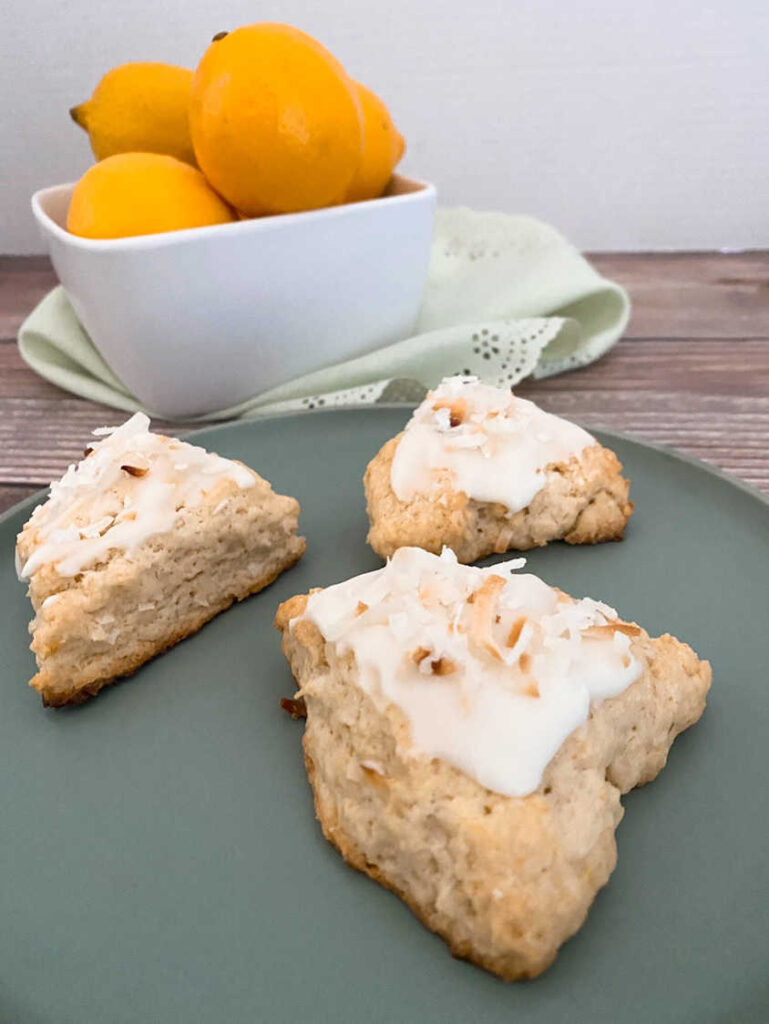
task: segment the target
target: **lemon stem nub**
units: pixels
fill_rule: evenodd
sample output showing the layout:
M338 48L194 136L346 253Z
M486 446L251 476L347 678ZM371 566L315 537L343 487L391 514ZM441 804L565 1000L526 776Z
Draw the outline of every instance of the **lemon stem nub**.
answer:
M220 41L230 33L227 31L221 31L217 33L212 37L212 42Z
M87 130L85 112L86 104L80 104L69 109L69 113L73 121L81 127Z

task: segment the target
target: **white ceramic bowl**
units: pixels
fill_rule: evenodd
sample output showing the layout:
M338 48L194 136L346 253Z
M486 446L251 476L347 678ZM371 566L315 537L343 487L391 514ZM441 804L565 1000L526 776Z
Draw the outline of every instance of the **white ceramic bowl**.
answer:
M436 194L433 185L396 176L387 195L375 200L295 214L240 221L235 223L118 240L87 240L64 230L72 184L37 191L31 202L57 274L83 326L110 367L145 406L157 415L180 419L230 406L307 372L360 355L411 334L415 324L426 279Z

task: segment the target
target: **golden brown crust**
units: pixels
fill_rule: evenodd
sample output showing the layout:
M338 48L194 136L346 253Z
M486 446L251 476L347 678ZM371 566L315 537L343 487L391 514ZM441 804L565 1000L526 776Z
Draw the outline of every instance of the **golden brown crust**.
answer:
M418 546L437 554L446 546L454 550L461 562L470 563L491 554L514 550L527 550L560 539L573 544L595 543L621 539L633 508L628 496L630 483L622 474L622 466L613 452L597 444L564 463L553 464L547 468L545 485L526 508L510 516L506 507L500 504L475 501L462 492L452 490L449 479L439 482L439 490L429 495L418 495L408 502L399 501L391 486L391 469L400 434L387 442L366 468L364 480L370 526L368 542L382 558L390 557L400 546Z
M623 814L619 795L654 778L664 765L674 736L700 718L710 683L710 665L670 635L651 640L645 632L632 630L633 652L643 665L643 673L623 694L595 705L587 721L567 739L546 770L539 789L523 799L493 793L444 761L404 757L402 751L408 744L408 724L396 707L380 711L357 684L353 655L338 656L313 625L305 621L290 629L286 606L299 607L294 598L283 605L277 618L283 629L283 649L298 682L308 716L302 745L322 832L348 862L400 896L425 925L442 936L455 956L466 958L508 980L537 976L553 961L561 944L582 925L596 892L606 883L617 861L614 832Z
M303 614L306 608L309 594L299 594L281 603L278 608L274 620L274 624L276 628L282 632L286 629L290 620Z

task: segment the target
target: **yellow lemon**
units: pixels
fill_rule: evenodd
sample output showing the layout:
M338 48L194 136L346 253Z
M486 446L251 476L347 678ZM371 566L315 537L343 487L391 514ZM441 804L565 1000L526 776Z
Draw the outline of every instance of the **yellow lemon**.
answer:
M148 152L166 154L195 165L195 158L190 136L188 115L193 74L191 70L162 63L124 63L105 74L89 100L69 110L74 121L88 132L94 154L98 160L123 152Z
M405 141L394 125L388 109L378 96L360 83L356 83L364 117L364 133L362 158L346 197L347 202L352 202L375 198L382 195L392 175L394 169L405 151Z
M250 216L307 210L343 202L360 162L362 150L362 115L356 88L338 61L312 37L290 26L272 23L258 23L217 35L205 53L195 73L190 111L190 127L198 164L217 191L237 209Z
M200 172L186 163L169 156L149 153L124 153L109 157L92 166L75 185L68 212L67 229L73 234L92 239L110 239L158 233L229 222L236 219L236 214L214 191Z

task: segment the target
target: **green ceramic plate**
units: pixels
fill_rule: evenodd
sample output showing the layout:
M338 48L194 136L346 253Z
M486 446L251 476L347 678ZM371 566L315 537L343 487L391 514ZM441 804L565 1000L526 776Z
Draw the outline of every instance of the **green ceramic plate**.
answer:
M702 723L675 742L668 766L655 783L625 798L626 816L618 831L619 864L583 928L539 981L510 985L449 956L442 942L423 928L399 900L347 866L320 836L299 751L302 727L279 710L278 699L293 689L271 620L278 603L289 596L378 566L365 543L366 523L360 478L367 461L407 418L403 409L328 412L242 424L199 432L199 442L250 464L302 503L301 526L310 543L304 560L266 591L224 614L190 639L80 709L47 711L25 683L34 669L25 634L30 608L13 571L12 546L31 504L13 510L0 522L2 629L0 686L0 1020L5 1024L235 1024L333 1021L337 1024L500 1022L520 1024L743 1024L769 1021L769 506L757 493L698 464L627 439L609 437L631 476L637 510L624 543L587 548L552 547L532 554L528 565L552 584L605 600L655 633L671 631L712 661L715 681Z

